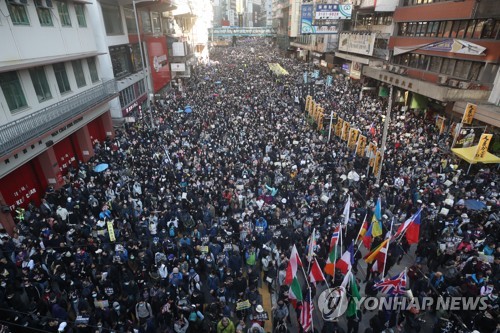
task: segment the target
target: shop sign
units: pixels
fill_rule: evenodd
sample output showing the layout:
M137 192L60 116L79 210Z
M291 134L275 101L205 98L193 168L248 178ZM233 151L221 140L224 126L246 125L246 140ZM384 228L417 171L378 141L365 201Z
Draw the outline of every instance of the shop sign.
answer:
M371 56L373 55L374 46L376 35L376 33L368 32L351 32L353 33L345 32L341 32L339 39L339 51L349 52L359 54Z
M387 83L395 85L401 88L408 89L413 89L413 82L408 79L403 78L398 76L398 77L388 74L379 74L379 80Z

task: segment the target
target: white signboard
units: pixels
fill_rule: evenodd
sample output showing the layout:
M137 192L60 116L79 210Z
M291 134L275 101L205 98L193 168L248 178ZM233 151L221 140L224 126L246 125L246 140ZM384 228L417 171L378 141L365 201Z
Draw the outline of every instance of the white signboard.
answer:
M174 72L184 72L186 69L185 63L171 63L171 71Z
M180 42L174 42L172 45L173 56L183 56L187 55L185 53L184 43Z
M357 33L353 32L344 32L340 33L339 42L339 51L342 51L371 56L373 55L374 43L375 43L376 33L371 33L361 32Z

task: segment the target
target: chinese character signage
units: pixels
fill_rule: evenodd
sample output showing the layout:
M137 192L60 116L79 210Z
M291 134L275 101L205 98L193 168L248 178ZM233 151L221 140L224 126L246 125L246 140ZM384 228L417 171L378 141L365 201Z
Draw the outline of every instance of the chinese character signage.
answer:
M366 148L367 140L366 136L362 135L359 135L358 144L356 151L356 154L361 157L364 157L364 153Z
M317 4L315 14L315 20L328 20L347 19L351 19L352 13L352 5L350 4L341 5L337 4Z
M314 17L314 8L313 4L303 4L301 12L301 25L300 34L338 34L338 20L330 20L327 22L326 20L324 24L313 23Z
M477 149L475 156L475 158L483 158L485 157L487 152L488 152L489 145L492 139L493 134L482 134L478 144Z
M353 150L356 148L356 144L358 139L359 134L359 130L352 128L350 130L348 144L348 148L352 150Z
M373 55L374 43L375 43L376 33L366 32L344 32L340 34L339 41L339 51L349 52L359 54L371 56Z
M464 124L472 124L477 108L477 105L471 103L467 103L463 117L462 122Z

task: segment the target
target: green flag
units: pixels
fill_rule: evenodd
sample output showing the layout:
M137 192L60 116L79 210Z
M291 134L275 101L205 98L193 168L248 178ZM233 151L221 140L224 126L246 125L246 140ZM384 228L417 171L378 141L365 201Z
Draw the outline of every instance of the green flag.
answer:
M357 315L357 306L355 301L354 298L359 301L361 298L356 281L354 275L352 275L351 280L350 286L351 292L351 299L350 299L346 313L347 318L348 317L352 317Z

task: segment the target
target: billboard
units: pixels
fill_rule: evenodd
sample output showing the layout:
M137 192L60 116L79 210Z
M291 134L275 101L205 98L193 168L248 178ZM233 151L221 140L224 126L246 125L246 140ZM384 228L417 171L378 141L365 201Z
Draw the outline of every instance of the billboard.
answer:
M353 79L358 79L358 81L361 77L362 68L362 64L358 62L353 61L350 67L350 77Z
M338 34L338 20L335 20L329 24L316 25L315 22L313 25L314 11L314 4L303 4L301 10L301 15L300 34Z
M372 56L376 37L376 33L366 32L341 32L339 39L339 51L343 51L348 52L365 55Z
M339 5L341 4L317 4L315 12L315 17L314 15L315 20L330 20L347 19L351 19L352 13L352 4Z
M152 73L153 87L155 93L160 90L170 82L171 78L171 74L167 56L167 46L165 37L150 37L146 39L151 73Z

